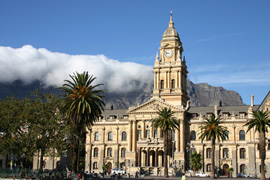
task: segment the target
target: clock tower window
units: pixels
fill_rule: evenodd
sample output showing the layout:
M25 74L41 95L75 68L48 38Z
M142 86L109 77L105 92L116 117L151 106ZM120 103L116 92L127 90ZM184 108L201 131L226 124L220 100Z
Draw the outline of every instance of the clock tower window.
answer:
M161 80L161 86L160 86L162 90L164 87L164 80Z
M176 80L172 79L171 84L171 88L175 88L175 81Z

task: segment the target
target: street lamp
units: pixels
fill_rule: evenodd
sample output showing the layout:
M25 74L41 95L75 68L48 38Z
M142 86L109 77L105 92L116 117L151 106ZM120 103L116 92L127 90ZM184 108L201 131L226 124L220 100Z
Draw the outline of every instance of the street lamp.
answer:
M194 145L189 143L187 143L187 145L186 150L188 154L188 150L189 152L190 157L189 160L190 160L189 163L189 170L191 170L191 154L194 147Z

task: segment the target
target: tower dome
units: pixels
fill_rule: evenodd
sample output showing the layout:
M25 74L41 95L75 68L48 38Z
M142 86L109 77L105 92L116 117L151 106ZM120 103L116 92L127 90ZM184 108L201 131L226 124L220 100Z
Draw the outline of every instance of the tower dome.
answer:
M163 34L162 41L171 40L180 40L179 36L177 32L174 27L174 24L172 18L172 12L170 18L169 27L167 29Z

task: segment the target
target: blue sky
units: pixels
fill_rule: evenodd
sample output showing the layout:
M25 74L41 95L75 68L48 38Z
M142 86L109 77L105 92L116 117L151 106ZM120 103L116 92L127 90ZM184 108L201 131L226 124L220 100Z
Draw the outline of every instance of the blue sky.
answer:
M153 66L163 33L167 29L171 9L173 13L173 21L182 41L189 72L188 78L195 83L205 82L214 86L222 86L227 89L239 92L245 104L250 104L250 95L254 94L256 105L261 102L270 89L270 12L270 0L264 0L229 0L225 1L207 0L193 0L189 1L175 0L166 1L162 0L133 1L119 0L83 0L79 1L63 0L1 0L0 5L0 46L4 48L9 47L14 49L29 45L36 51L41 48L54 53L63 53L69 55L84 55L103 56L107 59L122 62L132 62L148 66ZM13 61L5 54L5 64ZM10 69L10 75L16 73L16 69ZM25 78L29 72L23 71ZM27 52L30 48L22 48Z

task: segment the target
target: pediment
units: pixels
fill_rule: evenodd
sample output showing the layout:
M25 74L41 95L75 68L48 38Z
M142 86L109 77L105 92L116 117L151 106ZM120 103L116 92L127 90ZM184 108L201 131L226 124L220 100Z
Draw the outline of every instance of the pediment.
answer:
M138 107L130 108L127 113L129 114L138 113L154 113L158 112L158 110L166 107L169 108L173 111L177 112L182 111L186 111L181 107L177 107L174 105L164 102L165 101L160 98L158 100L157 98L153 98L151 99L145 103L137 106Z

